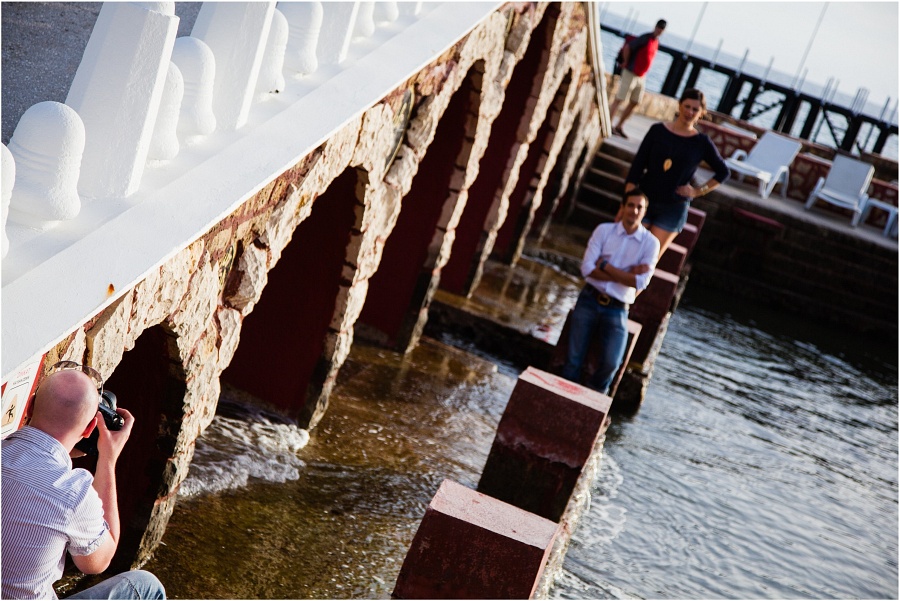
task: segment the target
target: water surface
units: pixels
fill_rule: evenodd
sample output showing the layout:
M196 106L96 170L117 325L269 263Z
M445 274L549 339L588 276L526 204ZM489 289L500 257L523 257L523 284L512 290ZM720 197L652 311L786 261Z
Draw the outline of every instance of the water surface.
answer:
M550 593L554 598L777 598L897 598L897 347L746 305L690 287L672 320L642 409L634 418L616 418L607 435L603 462L590 509L579 523L565 562L565 572ZM408 357L356 344L342 370L326 416L305 442L306 433L255 407L237 391L228 391L213 426L198 443L198 454L162 546L148 568L160 575L171 598L388 598L409 545L428 503L445 477L475 488L518 370L426 338Z

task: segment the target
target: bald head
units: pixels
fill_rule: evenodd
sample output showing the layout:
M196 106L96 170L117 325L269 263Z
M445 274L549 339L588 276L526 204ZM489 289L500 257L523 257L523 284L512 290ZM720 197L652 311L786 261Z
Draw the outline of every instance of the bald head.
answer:
M99 397L97 389L90 377L78 370L65 370L50 374L41 384L36 394L30 425L40 429L53 436L65 445L70 440L77 442L85 428L98 411Z

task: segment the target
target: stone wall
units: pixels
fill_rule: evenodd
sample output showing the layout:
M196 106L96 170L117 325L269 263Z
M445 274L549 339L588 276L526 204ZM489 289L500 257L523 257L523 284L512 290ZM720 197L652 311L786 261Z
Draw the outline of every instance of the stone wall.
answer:
M472 115L469 162L458 166L459 199L442 225L448 234L436 260L438 271L450 252L454 225L465 208L466 188L474 181L493 121L502 106L506 83L530 41L530 33L548 7L543 4L506 4L477 26L471 33L380 102L330 136L324 144L270 182L263 183L259 192L183 249L174 253L106 310L78 327L46 354L45 367L62 358L90 364L108 378L145 332L160 325L169 338L168 378L184 388L180 417L165 422L174 443L134 566L146 561L160 540L192 458L195 441L213 419L220 390L220 378L241 342L241 326L265 292L268 276L298 227L310 214L319 198L345 170L355 170L359 177L356 195L356 222L352 229L335 308L324 346L309 424L312 428L327 408L327 397L352 344L355 323L365 301L369 278L378 270L384 245L399 215L403 196L408 192L450 98L474 64L480 64L482 80L479 115ZM579 166L572 159L586 146L593 148L599 135L599 115L586 52L587 34L582 4L564 3L549 51L551 69L536 92L534 116L513 163L513 185L528 145L543 122L561 80L568 75L572 82L555 126L557 134L542 166L541 190L554 163L564 160L566 181ZM393 154L398 112L407 88L414 90L415 102L404 140L392 163L384 160ZM565 157L559 153L576 119L581 128ZM500 209L497 228L506 212Z

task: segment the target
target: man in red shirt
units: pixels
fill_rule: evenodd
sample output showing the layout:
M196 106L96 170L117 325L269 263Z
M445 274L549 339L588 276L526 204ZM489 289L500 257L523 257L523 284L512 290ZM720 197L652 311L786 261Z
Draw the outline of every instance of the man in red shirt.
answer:
M614 100L610 108L610 119L613 120L622 102L628 99L629 101L624 110L617 125L612 128L613 133L627 139L627 137L622 128L625 122L642 99L645 87L645 75L649 70L659 45L658 39L666 27L666 20L658 20L654 30L635 38L623 46L618 64L622 70L619 86Z

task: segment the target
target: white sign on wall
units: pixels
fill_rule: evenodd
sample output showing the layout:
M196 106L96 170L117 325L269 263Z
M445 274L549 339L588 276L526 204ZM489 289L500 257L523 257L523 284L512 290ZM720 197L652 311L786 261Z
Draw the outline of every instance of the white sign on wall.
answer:
M35 390L37 378L44 360L43 356L39 359L25 365L14 372L8 381L2 384L2 418L0 418L0 438L4 438L21 426L27 405L30 401Z

